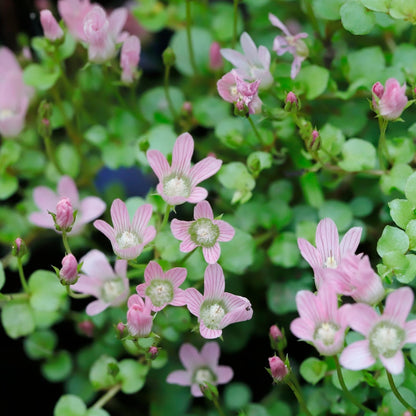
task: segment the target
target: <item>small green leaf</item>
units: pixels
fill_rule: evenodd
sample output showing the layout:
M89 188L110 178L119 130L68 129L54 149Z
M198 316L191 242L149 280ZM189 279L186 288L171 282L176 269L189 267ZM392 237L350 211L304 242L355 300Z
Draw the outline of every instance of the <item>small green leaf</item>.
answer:
M179 250L180 241L175 238L170 231L165 230L158 233L155 240L154 239L155 248L159 251L161 258L170 262L174 262L180 260L186 255Z
M415 250L416 248L416 219L409 221L406 227L405 231L407 235L409 238L409 247L411 250Z
M14 176L13 176L6 172L4 172L4 173L0 175L0 200L4 200L9 198L11 196L18 190L19 184L18 179Z
M69 375L72 369L72 362L70 353L67 351L60 351L50 357L42 364L41 369L43 376L48 380L52 382L59 382L65 380Z
M23 75L24 83L27 85L32 86L40 90L47 90L51 88L56 82L60 76L60 72L59 67L55 67L52 71L44 67L39 64L29 64L24 70Z
M341 368L342 373L344 381L349 391L353 390L360 382L364 380L363 373L360 371L354 371L343 368ZM339 379L335 370L332 375L332 382L337 389L342 390L342 388L339 382Z
M272 156L270 153L259 151L257 151L250 154L247 159L247 166L250 172L255 175L255 176L259 174L262 170L270 168L272 165Z
M47 358L51 356L57 344L57 337L55 333L49 330L40 330L29 335L24 341L24 348L27 355L33 360Z
M407 254L405 257L407 261L407 263L404 267L400 268L396 268L395 273L395 275L398 281L403 284L408 284L414 280L416 276L416 255L412 254Z
M341 21L344 28L350 32L355 35L362 35L367 34L371 31L374 26L375 22L375 16L372 12L368 10L357 0L349 0L340 8Z
M408 200L400 199L394 199L388 203L390 210L390 214L393 220L399 228L405 229L409 221L416 219L416 215L415 215L413 206Z
M85 416L87 411L87 407L83 401L77 396L73 395L63 395L59 400L56 405L54 409L54 416Z
M381 256L379 257L384 257L387 253L396 252L403 254L406 253L409 247L409 239L405 232L396 227L386 226L377 244L377 253Z
M94 389L105 389L111 387L117 383L117 381L113 374L109 370L109 365L118 365L117 361L112 357L106 355L102 355L99 359L95 361L90 370L89 377L92 385Z
M370 143L364 140L356 138L351 138L345 142L342 148L342 152L343 160L339 162L339 166L344 170L352 172L370 169L374 168L376 161L376 150L374 146Z
M319 208L322 204L324 202L324 198L323 193L315 172L308 172L300 177L300 184L306 200L312 207Z
M335 223L338 229L338 231L343 232L347 230L351 225L353 218L352 210L349 205L344 202L336 200L326 200L322 205L319 210L319 218L322 219L328 217L332 219Z
M11 140L4 140L0 148L0 173L2 173L6 167L11 165L18 161L21 154L21 146L17 143Z
M406 182L405 189L405 195L408 200L413 207L416 207L416 172L415 172L409 176Z
M6 280L5 276L4 267L3 269L3 264L0 260L0 291L4 285Z
M117 379L121 381L123 393L128 394L136 393L144 386L149 368L147 365L144 365L132 359L124 359L118 364L120 371L117 377Z
M297 240L295 234L290 232L286 232L277 236L273 241L267 252L272 263L279 266L286 268L290 268L296 266L300 258L300 256L297 244Z
M313 10L317 17L328 20L338 20L340 17L340 9L345 0L314 0L312 3Z
M396 190L400 191L404 193L406 184L408 178L413 172L412 168L408 164L400 164L400 163L393 166L391 170L386 174L381 177L380 182L380 187L384 193L388 195L393 191ZM411 189L410 199L414 199L412 195L414 191L411 185L412 191Z
M28 301L15 300L7 302L2 308L1 315L2 324L8 336L14 339L31 334L35 329L35 323L32 310L29 305Z
M103 143L108 140L108 135L107 131L105 127L101 125L93 125L85 132L84 136L86 140L93 144L97 145L97 146Z
M211 96L201 96L193 102L193 114L196 119L202 126L207 127L215 127L217 123L224 119L228 117L229 109L229 105L230 104L219 98Z
M390 6L391 0L361 0L361 3L367 8L371 10L381 12L388 13Z
M310 357L303 361L300 367L300 373L305 380L310 383L314 385L318 383L325 375L327 369L327 365L325 362L318 359L314 357Z
M302 67L296 79L304 87L306 94L307 99L311 100L317 97L322 94L325 90L327 86L329 78L329 72L326 68L314 65L309 65L311 66Z
M224 393L224 397L225 405L228 409L237 411L243 408L251 401L252 394L250 388L246 384L238 382L234 382L226 386Z
M73 146L67 143L61 143L58 147L56 151L57 161L58 164L61 168L63 172L73 178L77 177L80 171L81 160L77 152Z
M221 253L220 262L224 270L241 275L254 261L255 248L255 243L253 237L249 234L239 229L235 228L235 235L232 241L221 243Z

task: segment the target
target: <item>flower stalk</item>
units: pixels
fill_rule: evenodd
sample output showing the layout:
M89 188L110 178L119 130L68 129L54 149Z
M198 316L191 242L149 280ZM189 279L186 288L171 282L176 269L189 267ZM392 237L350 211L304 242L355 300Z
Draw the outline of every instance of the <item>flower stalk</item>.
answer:
M186 0L186 27L187 39L190 62L194 73L195 76L198 72L195 60L192 42L191 23L191 0Z

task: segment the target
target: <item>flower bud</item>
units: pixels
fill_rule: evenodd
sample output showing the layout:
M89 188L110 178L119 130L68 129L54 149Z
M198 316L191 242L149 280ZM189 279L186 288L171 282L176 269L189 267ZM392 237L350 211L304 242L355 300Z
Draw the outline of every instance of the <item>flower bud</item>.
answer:
M58 231L70 231L75 220L73 208L71 202L68 197L61 198L56 207L55 225Z
M68 253L62 260L62 267L59 271L59 277L62 284L66 285L70 285L74 284L77 280L78 276L78 263L74 255Z
M149 353L151 357L151 359L155 359L157 357L158 353L158 348L155 346L151 346L149 349Z
M292 111L296 111L300 109L300 104L296 95L291 91L287 94L285 102L285 108L284 106L285 111L291 112Z
M163 64L170 67L174 65L175 63L176 57L174 52L172 48L171 47L167 47L162 54Z
M19 237L17 238L16 238L12 246L12 253L15 257L19 257L20 258L23 256L27 253L27 248L23 240Z
M94 330L94 326L95 327L93 322L89 320L85 320L78 323L78 328L81 332L83 334L90 338L93 337Z
M269 335L272 340L276 341L279 339L283 337L281 332L277 325L272 325L269 330Z
M209 54L209 66L213 71L218 70L222 68L223 66L223 62L222 57L220 51L221 47L219 43L217 42L213 42L210 47Z
M275 382L279 382L283 380L284 377L288 374L288 370L287 367L283 361L277 356L274 356L269 358L270 372Z
M44 100L40 103L38 108L37 125L38 131L41 137L46 138L51 137L52 131L50 120L52 113L52 105L48 101Z
M372 107L375 112L386 120L394 120L400 117L408 102L408 99L406 95L406 84L400 85L398 81L394 78L390 78L385 82L385 87L379 82L375 83L372 88L373 97L372 100Z
M132 335L139 338L142 337L147 337L150 333L152 328L153 322L153 318L150 312L151 304L150 299L146 298L146 304L142 303L135 303L130 306L127 313L127 326L130 333Z
M127 38L124 42L121 49L120 60L120 65L122 69L121 80L127 84L131 84L137 77L137 66L139 62L140 57L141 45L139 38L133 35Z
M63 31L54 17L50 11L51 10L42 10L40 13L40 21L44 32L44 36L51 41L55 41L63 37Z

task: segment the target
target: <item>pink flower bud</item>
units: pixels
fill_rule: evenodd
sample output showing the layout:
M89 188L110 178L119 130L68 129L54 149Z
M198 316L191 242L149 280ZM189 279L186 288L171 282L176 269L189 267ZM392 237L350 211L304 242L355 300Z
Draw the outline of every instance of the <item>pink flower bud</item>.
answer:
M76 259L73 254L67 254L62 260L62 267L59 272L59 276L62 284L71 285L75 283L78 277L78 263Z
M51 10L42 10L40 13L40 21L44 32L44 36L49 40L54 41L63 37L63 31L54 17L50 11Z
M312 140L311 144L313 145L318 137L319 137L319 133L318 131L314 129L312 132Z
M391 78L386 81L385 86L378 82L374 84L372 88L373 96L372 103L374 111L384 118L386 120L394 120L400 117L400 116L407 104L408 100L406 96L406 84L400 85L398 81L394 78Z
M217 70L222 68L223 66L223 62L222 57L220 51L221 47L219 43L217 42L213 42L210 47L209 54L209 65L212 70Z
M89 320L85 320L83 321L78 323L78 327L81 332L88 337L93 337L94 330L94 326L95 327L93 322Z
M116 328L120 335L122 335L126 327L124 323L120 322L119 322L116 327Z
M280 338L282 338L282 334L280 330L277 326L278 325L272 325L269 330L269 335L272 339L276 341Z
M297 104L298 102L296 95L291 91L287 94L286 99L286 103L290 103Z
M151 314L151 309L152 305L151 301L147 296L145 302L143 302L143 299L137 295L133 295L129 298L128 305L129 308L127 314L127 326L130 334L136 337L147 337L150 333L152 328L153 322L153 318Z
M56 209L56 217L55 222L61 231L70 231L71 228L74 222L74 215L73 208L70 199L63 196L57 204Z
M270 370L274 381L278 382L282 380L288 373L288 370L286 366L282 360L277 356L273 356L268 359L269 360Z
M380 82L376 82L372 87L372 91L375 96L376 96L380 99L383 95L384 91L384 87L383 86Z
M27 249L25 244L23 240L22 239L18 237L19 238L16 238L12 247L12 254L17 257L21 257L27 253Z
M121 49L120 60L120 65L122 69L121 80L125 83L129 84L133 82L135 77L136 68L139 62L140 56L141 46L139 38L136 36L129 36L124 42Z
M152 346L149 348L149 352L150 354L152 359L156 358L156 357L158 354L158 348L154 346Z
M192 113L192 108L193 110L192 103L189 101L185 101L183 104L182 109L185 113L190 113L188 114Z

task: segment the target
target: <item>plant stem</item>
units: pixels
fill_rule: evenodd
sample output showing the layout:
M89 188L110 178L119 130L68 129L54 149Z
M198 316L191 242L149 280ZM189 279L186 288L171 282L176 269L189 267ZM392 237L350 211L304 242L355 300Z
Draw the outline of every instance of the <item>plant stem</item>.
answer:
M285 380L285 381L289 387L290 387L294 394L300 406L305 414L309 416L313 416L312 415L308 408L304 399L296 385L289 378Z
M343 391L345 396L347 397L350 402L360 409L366 412L369 412L374 413L374 411L373 411L367 407L357 401L355 397L350 393L346 385L343 377L341 368L339 362L338 358L335 354L333 357L335 361L336 365L338 379Z
M169 216L172 206L171 206L168 204L166 208L164 216L159 228L158 231L159 232L163 229L166 224L167 224Z
M62 234L62 238L64 246L66 253L67 254L71 254L71 250L69 244L67 235L66 231L63 231Z
M198 73L195 61L193 47L192 43L191 24L191 0L186 0L186 25L187 39L190 62L195 76Z
M17 260L18 269L20 281L21 281L22 288L23 288L25 292L29 294L30 292L27 282L25 277L23 268L22 261L20 257L18 257Z
M217 399L218 398L213 398L213 400L212 400L214 404L214 405L218 412L220 416L225 416L225 414L220 405Z
M395 384L392 376L389 371L388 372L386 368L386 372L389 383L392 391L397 398L404 407L408 410L416 411L416 408L412 407L403 397L398 390Z
M168 64L165 65L164 82L164 90L169 109L173 118L173 120L176 120L177 116L169 91L169 84L170 70L171 66Z
M66 289L69 296L75 299L84 299L90 296L89 294L82 294L74 293L70 287L70 285L66 285Z
M49 159L59 174L63 175L63 171L62 170L58 164L53 151L52 147L51 138L47 136L43 136L46 153Z
M237 31L238 13L238 8L239 0L234 0L234 11L233 30L233 34L231 48L234 50L237 39Z
M388 152L386 139L386 135L385 135L388 123L388 121L381 117L378 118L380 133L378 147L378 155L380 167L382 169L384 169L385 165L385 161L387 160L388 156Z
M117 384L110 389L99 399L90 407L95 408L101 408L118 393L121 388L121 384Z
M248 119L251 126L257 138L260 142L262 142L262 138L255 124L248 114L247 120Z

